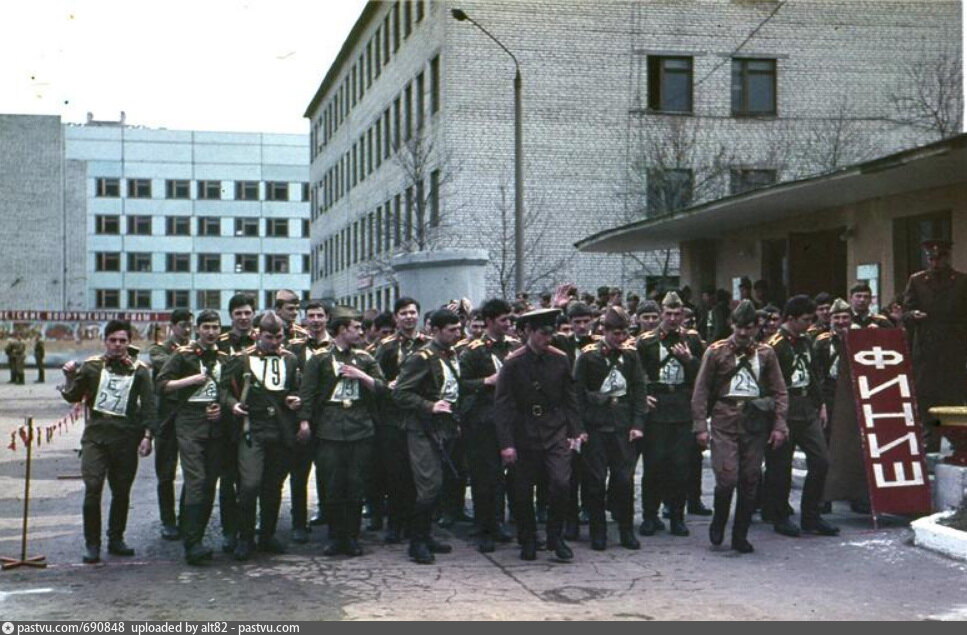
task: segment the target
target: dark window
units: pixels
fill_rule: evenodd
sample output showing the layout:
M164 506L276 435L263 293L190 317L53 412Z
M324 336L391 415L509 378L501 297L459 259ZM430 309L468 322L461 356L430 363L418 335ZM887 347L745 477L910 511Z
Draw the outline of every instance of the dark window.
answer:
M186 290L167 290L165 303L167 309L185 308L189 308L189 292Z
M96 252L95 257L95 271L120 271L120 253L116 252Z
M95 218L95 234L107 234L116 235L120 233L120 217L116 215L97 215Z
M310 192L309 183L305 182L301 184L302 198L302 202L306 202L310 200Z
M197 300L197 310L209 309L218 310L221 308L221 294L220 290L198 290L196 294Z
M758 189L772 185L776 183L776 170L752 169L732 169L730 175L730 194L737 194Z
M648 169L647 202L649 215L660 215L688 207L691 203L693 187L693 174L691 169Z
M107 197L116 198L120 196L120 180L117 178L96 178L96 191L95 196L100 197Z
M235 218L235 236L254 237L259 237L259 218Z
M259 181L237 181L235 184L235 196L236 200L259 200Z
M127 271L132 272L150 272L152 269L152 261L151 254L146 252L129 252L127 255Z
M201 273L219 273L221 270L221 254L207 254L203 253L197 255L197 271Z
M371 86L373 77L372 50L372 41L368 41L366 47L365 51L366 83L367 88Z
M258 258L257 254L236 254L235 259L235 273L258 273Z
M403 12L404 16L403 25L404 38L409 37L412 31L412 1L405 1L403 4Z
M266 290L264 293L264 306L269 307L274 307L274 292L270 290Z
M311 272L312 270L310 262L310 258L309 255L303 255L302 260L302 273Z
M280 182L272 181L270 182L266 182L266 199L270 201L289 201L289 190L287 182Z
M439 56L430 59L430 112L434 113L438 112L440 105L440 79Z
M424 110L425 106L424 93L424 73L419 73L416 78L415 83L416 102L415 106L416 118L416 126L417 130L423 129L424 121Z
M356 105L357 95L357 66L354 64L351 69L350 73L351 83L351 105L354 106Z
M404 111L405 115L404 120L405 124L404 131L404 140L409 141L412 135L412 126L413 94L412 84L408 84L405 88L404 93Z
M127 179L127 190L129 198L151 198L151 179Z
M399 50L400 42L400 2L397 2L392 9L393 46L394 53Z
M374 155L375 161L375 168L378 169L381 164L383 151L382 148L382 123L378 118L374 126L375 130L375 151Z
M384 64L388 64L390 61L391 46L390 41L391 36L390 27L390 15L388 12L382 25L383 35L383 42Z
M266 273L289 273L289 256L286 254L269 254L265 256L265 269Z
M202 236L221 236L220 223L220 219L217 217L198 217L198 228L197 235Z
M415 21L420 22L424 17L424 0L416 0L415 5L416 9L415 14Z
M373 43L374 78L379 78L381 71L382 60L381 49L381 27L378 27L374 34Z
M215 180L203 180L198 182L198 198L205 200L219 200L222 198L221 193L221 181Z
M742 116L775 115L777 111L776 87L777 81L776 60L768 59L748 59L734 58L732 62L732 115Z
M130 235L152 235L152 220L151 216L143 215L134 215L132 216L127 216L127 233Z
M393 112L394 126L393 145L394 149L399 148L401 143L401 132L402 134L401 125L402 114L401 105L401 98L397 97L393 103Z
M120 308L120 291L116 289L96 289L96 308L103 309L115 309Z
M190 180L170 180L166 180L166 198L171 199L190 199Z
M266 236L271 237L289 237L289 223L288 219L280 219L270 218L266 220Z
M439 225L440 219L440 198L439 194L440 182L440 170L433 170L430 175L430 199L429 203L430 211L430 225L434 227Z
M691 57L672 57L648 56L648 108L655 111L670 112L692 112L692 105L693 61Z
M190 253L166 253L166 272L190 272Z
M308 219L303 219L301 224L302 226L302 238L310 238L310 223Z
M166 235L173 236L179 235L184 236L190 235L190 217L184 216L166 216Z
M151 309L151 290L128 290L128 309Z
M390 110L386 109L383 114L384 142L384 158L389 158L391 153L392 145Z

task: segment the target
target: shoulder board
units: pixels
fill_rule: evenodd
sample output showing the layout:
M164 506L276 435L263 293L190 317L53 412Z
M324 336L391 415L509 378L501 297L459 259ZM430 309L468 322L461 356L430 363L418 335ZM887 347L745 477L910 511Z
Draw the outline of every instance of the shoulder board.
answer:
M567 357L567 354L563 351L553 346L549 346L547 350L551 353Z
M721 348L728 344L728 339L723 339L713 342L708 348L709 350L713 350Z
M626 342L621 345L621 349L624 350L633 352L637 352L636 346L635 346L633 341L629 341L631 342Z
M378 342L378 345L389 343L397 339L398 335L395 333L384 338Z
M458 347L467 346L471 343L477 340L469 337L465 337L454 344L454 347Z
M877 319L883 321L890 322L890 321L889 317L881 313L877 314L872 315L873 319Z
M229 341L230 339L230 333L227 331L219 335L218 340L219 341Z
M485 346L485 342L480 339L471 341L467 347L468 350L473 350L482 346Z
M686 329L685 331L686 335L693 336L700 336L699 332L697 330L693 329Z
M94 355L89 357L84 360L86 362L90 362L99 361L103 358L102 357L101 355Z
M604 336L596 334L592 334L591 337L592 341L597 342L602 340Z
M372 355L368 348L353 348L354 354L358 354L367 359L372 359ZM332 351L332 347L318 351L318 352L314 354L319 355L329 353Z
M180 346L175 349L175 352L179 353L183 353L192 352L194 351L194 346L193 346L189 344L189 345Z
M304 338L299 337L301 338L294 338L289 340L288 345L301 345L306 343L308 341Z
M507 335L506 337L505 335L505 340L511 342L511 343L520 344L521 340L518 338L513 336Z
M581 348L582 353L594 351L597 347L597 343L591 343ZM553 348L555 347L550 347ZM554 349L557 350L559 349Z
M411 354L421 357L425 359L429 359L432 355L431 351L425 348L421 348L416 350Z
M636 341L641 342L650 342L655 340L658 338L658 334L656 330L651 330L639 335Z
M134 369L142 368L146 370L151 370L151 366L143 361L144 360L136 360L134 364Z
M771 351L772 347L771 346L760 342L755 344L756 349L757 353L759 351Z
M511 352L506 356L505 361L521 356L527 349L525 345Z
M775 333L770 339L767 343L769 346L774 347L781 343L784 339L781 333Z
M832 338L833 334L831 331L826 331L821 333L816 337L816 342Z
M239 352L246 354L252 354L256 352L256 347L257 346L253 345L246 348Z
M309 332L302 326L298 324L293 324L291 328L291 332L295 333L306 334Z

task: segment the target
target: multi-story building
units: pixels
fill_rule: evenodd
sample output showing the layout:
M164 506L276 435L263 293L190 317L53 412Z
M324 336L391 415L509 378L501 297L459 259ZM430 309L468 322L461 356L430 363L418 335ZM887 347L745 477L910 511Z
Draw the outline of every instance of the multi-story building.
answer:
M471 22L454 20L450 10L460 8L497 38L519 61L523 88L526 287L533 292L567 280L586 288L608 283L640 291L648 278L675 272L677 253L578 254L572 244L590 234L646 216L666 214L701 201L823 171L934 139L935 133L908 112L918 79L948 64L960 78L961 6L954 0L691 1L487 0L368 2L304 113L311 123L312 296L384 307L397 293L387 263L395 252L444 247L488 248L492 263L487 286L496 294L512 292L514 147L513 60Z
M263 308L271 307L273 292L287 287L307 296L310 282L308 253L309 215L305 135L187 131L140 128L120 122L89 122L85 125L65 125L63 134L66 159L86 162L86 224L71 230L86 243L86 309L167 310L175 308L220 309L225 319L228 299L236 292L250 293Z

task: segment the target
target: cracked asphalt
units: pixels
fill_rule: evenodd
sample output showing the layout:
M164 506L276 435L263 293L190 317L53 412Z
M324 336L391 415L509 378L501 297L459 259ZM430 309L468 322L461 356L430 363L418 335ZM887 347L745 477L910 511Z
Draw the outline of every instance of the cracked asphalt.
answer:
M618 547L614 526L608 551L591 552L586 538L574 544L574 563L554 563L546 551L534 562L521 562L513 545L499 545L495 554L481 555L475 549L468 524L436 532L455 546L453 554L438 556L436 564L422 567L408 561L405 546L383 546L377 534L363 533L363 558L323 557L324 533L317 528L308 545L290 545L287 555L259 555L245 564L219 553L208 567L189 567L182 562L180 544L160 540L152 459L142 460L133 491L127 541L137 552L134 558L105 557L101 565L82 565L81 501L83 493L78 456L81 422L34 452L28 555L46 555L49 567L0 572L0 620L126 619L131 620L648 620L967 620L967 565L912 546L912 533L905 518L886 517L875 531L869 520L837 505L829 518L843 528L840 537L784 538L759 522L749 534L757 552L741 556L724 548L711 548L707 539L708 518L688 517L692 536L681 538L663 533L642 540L642 550L633 553ZM53 388L60 374L50 371L47 385L0 386L0 433L7 444L9 435L29 413L41 425L49 425L69 411ZM0 448L0 556L19 556L25 456L18 441L17 453ZM289 539L288 507L284 504L280 522L280 538ZM216 510L208 536L213 547L218 536ZM711 474L706 471L706 493L711 491Z

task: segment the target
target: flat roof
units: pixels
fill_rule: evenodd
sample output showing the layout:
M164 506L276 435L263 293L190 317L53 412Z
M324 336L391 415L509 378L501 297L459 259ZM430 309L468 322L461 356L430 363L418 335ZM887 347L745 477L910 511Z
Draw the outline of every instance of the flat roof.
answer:
M774 222L801 215L880 197L967 182L967 134L960 134L940 141L850 166L828 173L719 199L681 210L661 217L644 219L596 233L574 244L578 250L585 252L625 252L677 248L682 241L719 238L723 232L738 230L753 225Z

